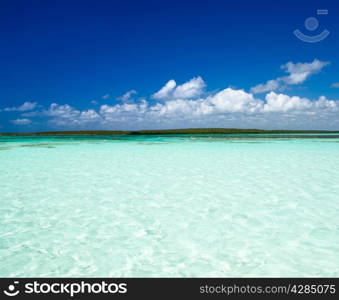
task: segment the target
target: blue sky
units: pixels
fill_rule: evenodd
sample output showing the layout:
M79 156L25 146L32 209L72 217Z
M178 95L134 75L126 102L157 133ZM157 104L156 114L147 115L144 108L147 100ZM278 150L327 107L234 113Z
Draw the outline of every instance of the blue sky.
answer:
M272 1L113 1L30 1L0 0L0 132L82 129L134 129L200 127L235 127L297 129L339 129L339 58L339 5L334 1L286 1L279 3ZM328 29L331 34L319 43L306 43L296 38L292 32L297 29L311 36ZM305 28L304 21L311 16L319 20L319 28L313 32ZM317 15L317 9L328 9L328 15ZM168 83L162 94L156 93Z

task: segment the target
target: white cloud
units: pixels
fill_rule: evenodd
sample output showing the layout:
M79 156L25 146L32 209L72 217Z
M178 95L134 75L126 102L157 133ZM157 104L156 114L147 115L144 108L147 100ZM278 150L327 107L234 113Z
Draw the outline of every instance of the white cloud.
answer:
M51 124L59 126L85 126L91 124L100 122L102 118L95 110L91 109L82 111L78 110L67 104L61 105L56 103L52 103L49 108L49 109L42 112L43 116L51 117L50 122Z
M330 86L333 88L339 88L339 82L335 82L337 83L334 83Z
M91 129L102 128L110 129L115 128L127 129L146 128L160 128L165 127L169 128L193 126L204 127L214 126L221 127L267 127L271 123L271 128L275 126L279 128L300 128L304 126L310 130L310 126L326 128L338 126L339 101L330 100L323 96L316 100L272 92L268 93L264 98L258 98L254 94L238 89L227 88L211 95L195 99L174 99L156 103L152 103L144 99L136 103L121 103L113 105L101 105L98 112L92 109L81 111L76 109L67 104L61 105L54 103L46 110L42 114L50 119L50 125L70 128L87 128Z
M108 94L106 94L102 96L101 99L106 100L110 98L110 95Z
M84 121L95 120L99 119L100 117L96 111L91 109L83 111L82 111L79 116L79 119Z
M169 80L159 91L152 95L152 98L158 100L167 100L182 99L186 99L197 98L202 94L204 89L206 85L204 81L201 77L196 77L178 86L174 80Z
M304 83L308 78L314 74L318 73L326 66L330 63L315 59L312 63L297 63L289 62L281 66L282 71L283 70L290 75L282 77L278 77L277 79L270 80L263 84L257 85L251 88L251 92L256 94L257 93L263 93L271 91L276 91L283 88L287 85L295 85Z
M231 88L227 88L219 92L213 96L205 100L211 105L214 106L214 110L217 112L233 112L252 113L260 111L262 109L263 103L261 99L256 99L253 95L242 90L235 90Z
M133 89L126 92L126 93L116 99L123 101L127 101L130 100L133 95L137 94L137 91Z
M130 96L136 93L132 90L123 95L126 101L111 105L102 105L97 109L79 110L67 104L52 103L47 109L35 112L28 112L21 114L27 116L38 116L47 118L51 126L72 129L84 128L89 129L128 129L198 127L221 127L299 129L339 129L339 100L328 100L324 95L315 100L271 91L262 97L256 96L257 90L278 89L274 86L277 82L280 88L283 84L296 84L302 82L322 68L326 63L318 61L308 64L298 64L288 63L282 67L289 75L281 77L257 88L255 92L247 92L241 89L227 88L214 93L204 94L205 83L201 77L196 77L180 85L172 79L156 93L152 95L153 99L162 101L155 102L144 99L129 102ZM29 119L18 119L11 122L15 124L28 124Z
M141 103L137 104L128 104L130 103L117 104L112 106L106 105L102 105L100 108L100 115L105 116L110 116L119 115L125 113L145 113L148 106L148 104L146 100L142 100Z
M35 102L31 102L28 101L24 102L21 106L17 107L9 107L4 109L4 111L29 111L35 109L37 107L37 103Z
M273 91L279 89L280 85L279 80L270 80L263 84L259 84L251 88L251 92L255 94L260 93L264 93L269 91Z
M33 122L29 119L23 118L25 119L19 119L11 120L10 122L16 125L27 125L32 123Z
M326 66L330 63L329 62L325 62L315 59L313 62L309 63L297 63L295 64L291 62L289 62L281 67L285 72L289 73L289 75L281 78L286 84L292 84L290 85L300 84L307 80L311 75L319 73L322 69L322 68Z
M152 95L152 98L159 100L160 100L164 99L169 98L170 95L172 95L174 88L175 90L176 84L175 80L169 80L160 90Z
M301 98L296 96L291 97L287 95L281 94L277 94L274 92L270 92L270 93L266 95L265 100L266 98L266 102L263 107L263 111L266 112L285 112L293 110L304 110L308 109L312 107L312 103L309 99L305 98Z
M314 121L318 116L331 115L335 119L339 111L339 101L329 100L323 96L315 100L271 92L263 99L257 98L251 93L248 93L243 90L236 90L231 88L227 88L215 94L204 98L199 98L194 100L188 99L176 99L150 105L150 103L145 100L138 104L119 104L111 106L107 105L102 105L99 113L103 119L103 124L113 124L121 122L125 122L129 124L134 124L139 121L142 124L148 123L156 124L158 128L161 124L166 124L171 127L176 127L175 124L193 124L190 122L194 122L200 126L204 126L201 124L212 124L218 121L221 128L230 123L219 123L225 121L238 121L240 125L249 124L255 127L268 121L274 123L275 121L282 120L279 124L288 121L284 126L293 126L292 117L297 115L296 120L301 122L303 120L307 125L310 120L311 115Z
M195 77L183 84L176 87L173 93L174 98L180 99L184 99L197 97L201 95L203 91L203 90L206 85L204 81L201 77Z
M80 114L80 111L75 109L69 105L68 104L60 105L56 103L52 103L49 108L49 109L43 112L43 113L45 116L56 117L62 118L69 119L76 117Z

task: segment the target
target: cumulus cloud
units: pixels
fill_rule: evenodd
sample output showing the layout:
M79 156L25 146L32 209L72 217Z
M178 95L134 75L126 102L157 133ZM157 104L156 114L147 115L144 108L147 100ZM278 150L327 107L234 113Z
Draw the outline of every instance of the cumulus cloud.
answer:
M68 104L60 105L56 103L52 103L49 108L49 109L43 112L44 115L47 116L51 117L70 118L75 117L79 115L80 113L80 111L75 109L69 105Z
M259 112L262 108L263 103L262 100L255 98L252 93L248 93L242 90L235 90L231 88L227 88L219 92L213 96L206 99L206 100L210 105L214 106L217 112L234 112L251 113Z
M175 80L169 80L160 90L152 95L152 98L158 100L165 99L169 98L172 94L176 86L177 85Z
M130 100L133 95L137 94L137 91L133 89L126 92L126 93L116 99L123 101L127 101Z
M77 125L82 126L93 124L101 121L101 117L95 110L91 109L81 111L74 108L68 104L60 105L56 103L52 103L48 109L43 111L40 115L46 116L51 118L50 121L51 124L59 126L73 126Z
M204 81L201 77L196 77L180 85L177 85L175 80L170 80L157 92L152 95L152 98L158 100L162 100L185 99L189 99L198 97L202 94L204 89L206 85Z
M277 79L270 80L263 84L257 85L251 88L251 92L255 94L259 93L263 93L271 91L275 91L283 88L288 85L295 85L304 83L309 77L320 72L323 67L327 66L330 62L326 62L315 59L312 63L297 63L289 62L281 66L282 71L283 70L290 75L282 77L278 77Z
M334 127L338 125L339 101L327 99L323 96L316 100L294 96L290 96L282 93L270 92L263 98L258 98L253 94L240 89L227 88L208 96L192 99L175 99L153 103L145 99L132 103L121 103L113 105L101 105L98 111L91 109L81 111L67 104L60 105L53 102L48 109L43 111L42 115L49 118L49 123L54 126L58 126L70 128L100 128L110 129L114 128L129 129L152 127L160 128L165 127L212 126L225 127L229 126L236 127L267 127L267 123L281 126L277 128L300 128L304 126L310 127L313 123L324 128Z
M178 124L178 122L190 122L195 121L201 124L210 124L215 121L222 122L225 120L237 120L245 124L250 120L259 124L268 120L274 121L286 118L291 122L291 116L298 115L299 120L308 120L312 114L316 117L324 114L328 115L337 116L339 109L339 101L330 100L323 96L315 100L271 92L262 99L255 97L254 94L241 90L227 88L208 97L195 99L175 99L162 102L151 105L148 101L144 100L138 104L119 104L110 106L106 105L101 106L99 114L103 117L103 121L106 125L110 122L127 122L136 121L169 124Z
M35 109L37 107L37 103L35 102L31 102L28 101L24 102L21 106L15 107L8 107L3 110L5 111L29 111Z
M270 93L266 95L265 100L266 98L266 103L264 104L263 109L264 112L286 112L294 110L303 110L310 109L313 105L311 101L310 100L306 98L302 98L295 96L290 97L290 96L283 94L277 94L274 92L270 92Z
M281 66L281 68L290 75L281 78L287 84L291 84L293 85L302 83L310 77L311 75L319 73L322 69L323 67L327 66L330 62L326 62L315 59L313 62L309 63L297 63L295 64L291 62L289 62L286 64Z
M131 129L192 127L221 127L299 129L339 129L339 101L329 99L324 96L314 99L296 96L292 96L279 92L271 91L265 95L260 97L255 93L229 87L217 92L204 94L205 83L201 77L196 77L178 86L174 80L170 81L156 93L152 95L152 101L144 98L131 102L125 101L111 105L102 105L97 109L80 110L68 104L53 103L46 109L36 112L38 116L46 118L51 126L72 129L82 128L91 129ZM289 84L296 84L304 80L313 73L322 68L323 64L316 63L311 65L299 64L287 64L282 67L290 74L285 77L281 77L279 81ZM18 119L11 122L20 125L28 124L29 119ZM31 113L26 111L25 115Z
M117 120L120 118L124 118L128 117L137 118L141 116L145 117L146 113L148 112L149 106L148 102L147 101L143 99L140 103L136 104L122 103L124 104L118 104L111 106L107 105L103 105L100 107L99 114L103 117L103 121L116 119Z
M181 85L177 86L173 92L174 99L175 98L184 99L197 97L201 95L203 91L203 90L206 85L204 81L201 77L196 77Z
M279 89L280 88L280 84L279 79L274 79L276 80L270 80L263 84L259 84L251 88L251 92L255 94L268 92L269 91L274 91Z
M33 122L29 119L23 118L24 119L19 119L11 120L10 122L16 125L27 125L32 123Z

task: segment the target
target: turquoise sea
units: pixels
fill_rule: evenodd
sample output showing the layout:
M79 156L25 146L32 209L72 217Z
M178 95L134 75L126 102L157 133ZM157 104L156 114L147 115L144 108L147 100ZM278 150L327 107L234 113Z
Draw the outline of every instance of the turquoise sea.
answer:
M102 136L0 137L0 277L80 277L216 277L301 277L308 276L339 277L339 135L259 135L221 135L118 136Z

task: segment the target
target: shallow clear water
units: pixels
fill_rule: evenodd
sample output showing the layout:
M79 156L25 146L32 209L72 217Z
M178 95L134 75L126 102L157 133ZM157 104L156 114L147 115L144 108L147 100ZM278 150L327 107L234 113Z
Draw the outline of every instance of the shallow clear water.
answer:
M196 277L223 276L227 277L264 276L339 276L339 137L335 135L312 135L298 136L280 135L270 138L266 135L214 135L174 136L25 137L0 137L0 276L69 276Z

